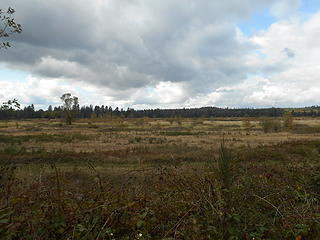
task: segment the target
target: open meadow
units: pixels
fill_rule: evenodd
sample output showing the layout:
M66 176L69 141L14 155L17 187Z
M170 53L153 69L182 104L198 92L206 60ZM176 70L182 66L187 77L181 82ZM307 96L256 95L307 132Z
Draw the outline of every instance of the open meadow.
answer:
M140 118L99 118L78 120L69 126L57 119L21 120L0 121L0 192L0 239L167 239L320 239L320 118L295 118L291 124L285 125L282 119L236 118L174 118L162 119Z

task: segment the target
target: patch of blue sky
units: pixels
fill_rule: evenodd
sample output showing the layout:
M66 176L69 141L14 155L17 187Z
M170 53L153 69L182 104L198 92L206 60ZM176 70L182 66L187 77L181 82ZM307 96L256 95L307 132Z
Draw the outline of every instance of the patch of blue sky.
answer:
M254 51L261 59L265 59L269 56L268 55L259 50L254 50Z
M318 0L303 0L300 9L301 12L303 12L312 14L317 12L320 11L320 1Z
M269 83L269 78L268 74L267 74L261 70L257 70L259 71L248 73L246 74L246 78L245 82L248 81L248 83L251 87L252 83L254 87L263 88L263 86L264 86Z
M49 101L49 100L42 97L36 96L31 96L30 98L30 102L28 99L28 102L19 101L21 104L22 108L29 106L33 104L34 108L37 110L41 109L46 110L47 110L49 105L51 105L53 106L58 105L53 103Z
M299 11L300 13L300 17L305 21L309 19L312 15L318 12L320 12L320 1L318 0L306 0L302 1Z
M144 89L145 93L149 94L153 93L155 89L153 88L155 87L147 87Z
M75 89L84 97L87 99L90 99L91 97L91 96L90 92L86 91L85 89L80 87L76 87Z
M31 102L33 102L37 104L38 105L48 105L53 103L48 100L42 97L34 96L31 97Z
M155 89L156 88L148 86L144 88L144 91L146 95L150 95L150 94L154 93Z
M277 21L277 19L273 16L270 13L269 9L266 8L266 9L257 12L249 19L237 25L240 29L245 35L250 36L261 30L263 30L269 28L273 23Z
M0 66L0 81L13 82L22 82L26 81L26 79L29 73L22 71L8 69Z

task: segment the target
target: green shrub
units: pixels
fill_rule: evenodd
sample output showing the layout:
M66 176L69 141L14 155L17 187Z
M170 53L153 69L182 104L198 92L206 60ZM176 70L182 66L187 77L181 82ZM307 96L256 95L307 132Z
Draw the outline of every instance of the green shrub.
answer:
M265 133L272 132L279 132L281 129L281 122L278 120L276 119L264 118L260 120L260 124L262 128Z

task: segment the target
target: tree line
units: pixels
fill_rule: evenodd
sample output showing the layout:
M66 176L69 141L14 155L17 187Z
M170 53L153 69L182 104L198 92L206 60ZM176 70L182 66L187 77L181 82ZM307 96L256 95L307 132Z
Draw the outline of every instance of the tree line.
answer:
M104 118L111 117L134 118L141 118L145 117L152 118L168 118L183 117L192 118L203 117L207 118L214 117L278 117L283 115L287 110L283 108L223 108L211 107L191 108L169 109L152 109L136 110L132 108L123 109L118 107L104 106L106 105L98 106L94 106L92 105L80 107L76 98L76 105L69 101L69 105L65 105L65 101L62 106L56 106L54 107L50 105L47 110L40 109L36 110L33 104L30 105L23 108L12 106L2 107L0 110L0 119L29 119L40 118L55 119L66 118L66 121L70 121L74 118L82 119L85 118ZM296 117L303 116L320 116L320 107L314 106L316 107L305 108L297 110L290 110L291 114Z

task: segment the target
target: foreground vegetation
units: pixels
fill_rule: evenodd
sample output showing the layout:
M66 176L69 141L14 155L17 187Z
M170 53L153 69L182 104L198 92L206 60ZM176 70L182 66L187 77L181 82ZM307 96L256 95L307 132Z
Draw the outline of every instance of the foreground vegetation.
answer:
M79 120L70 127L55 120L6 121L0 122L0 159L1 163L0 216L0 239L320 239L320 119L315 118L287 119L228 118L214 119L188 119L184 118L170 119L129 119L113 118L108 120L96 119Z

